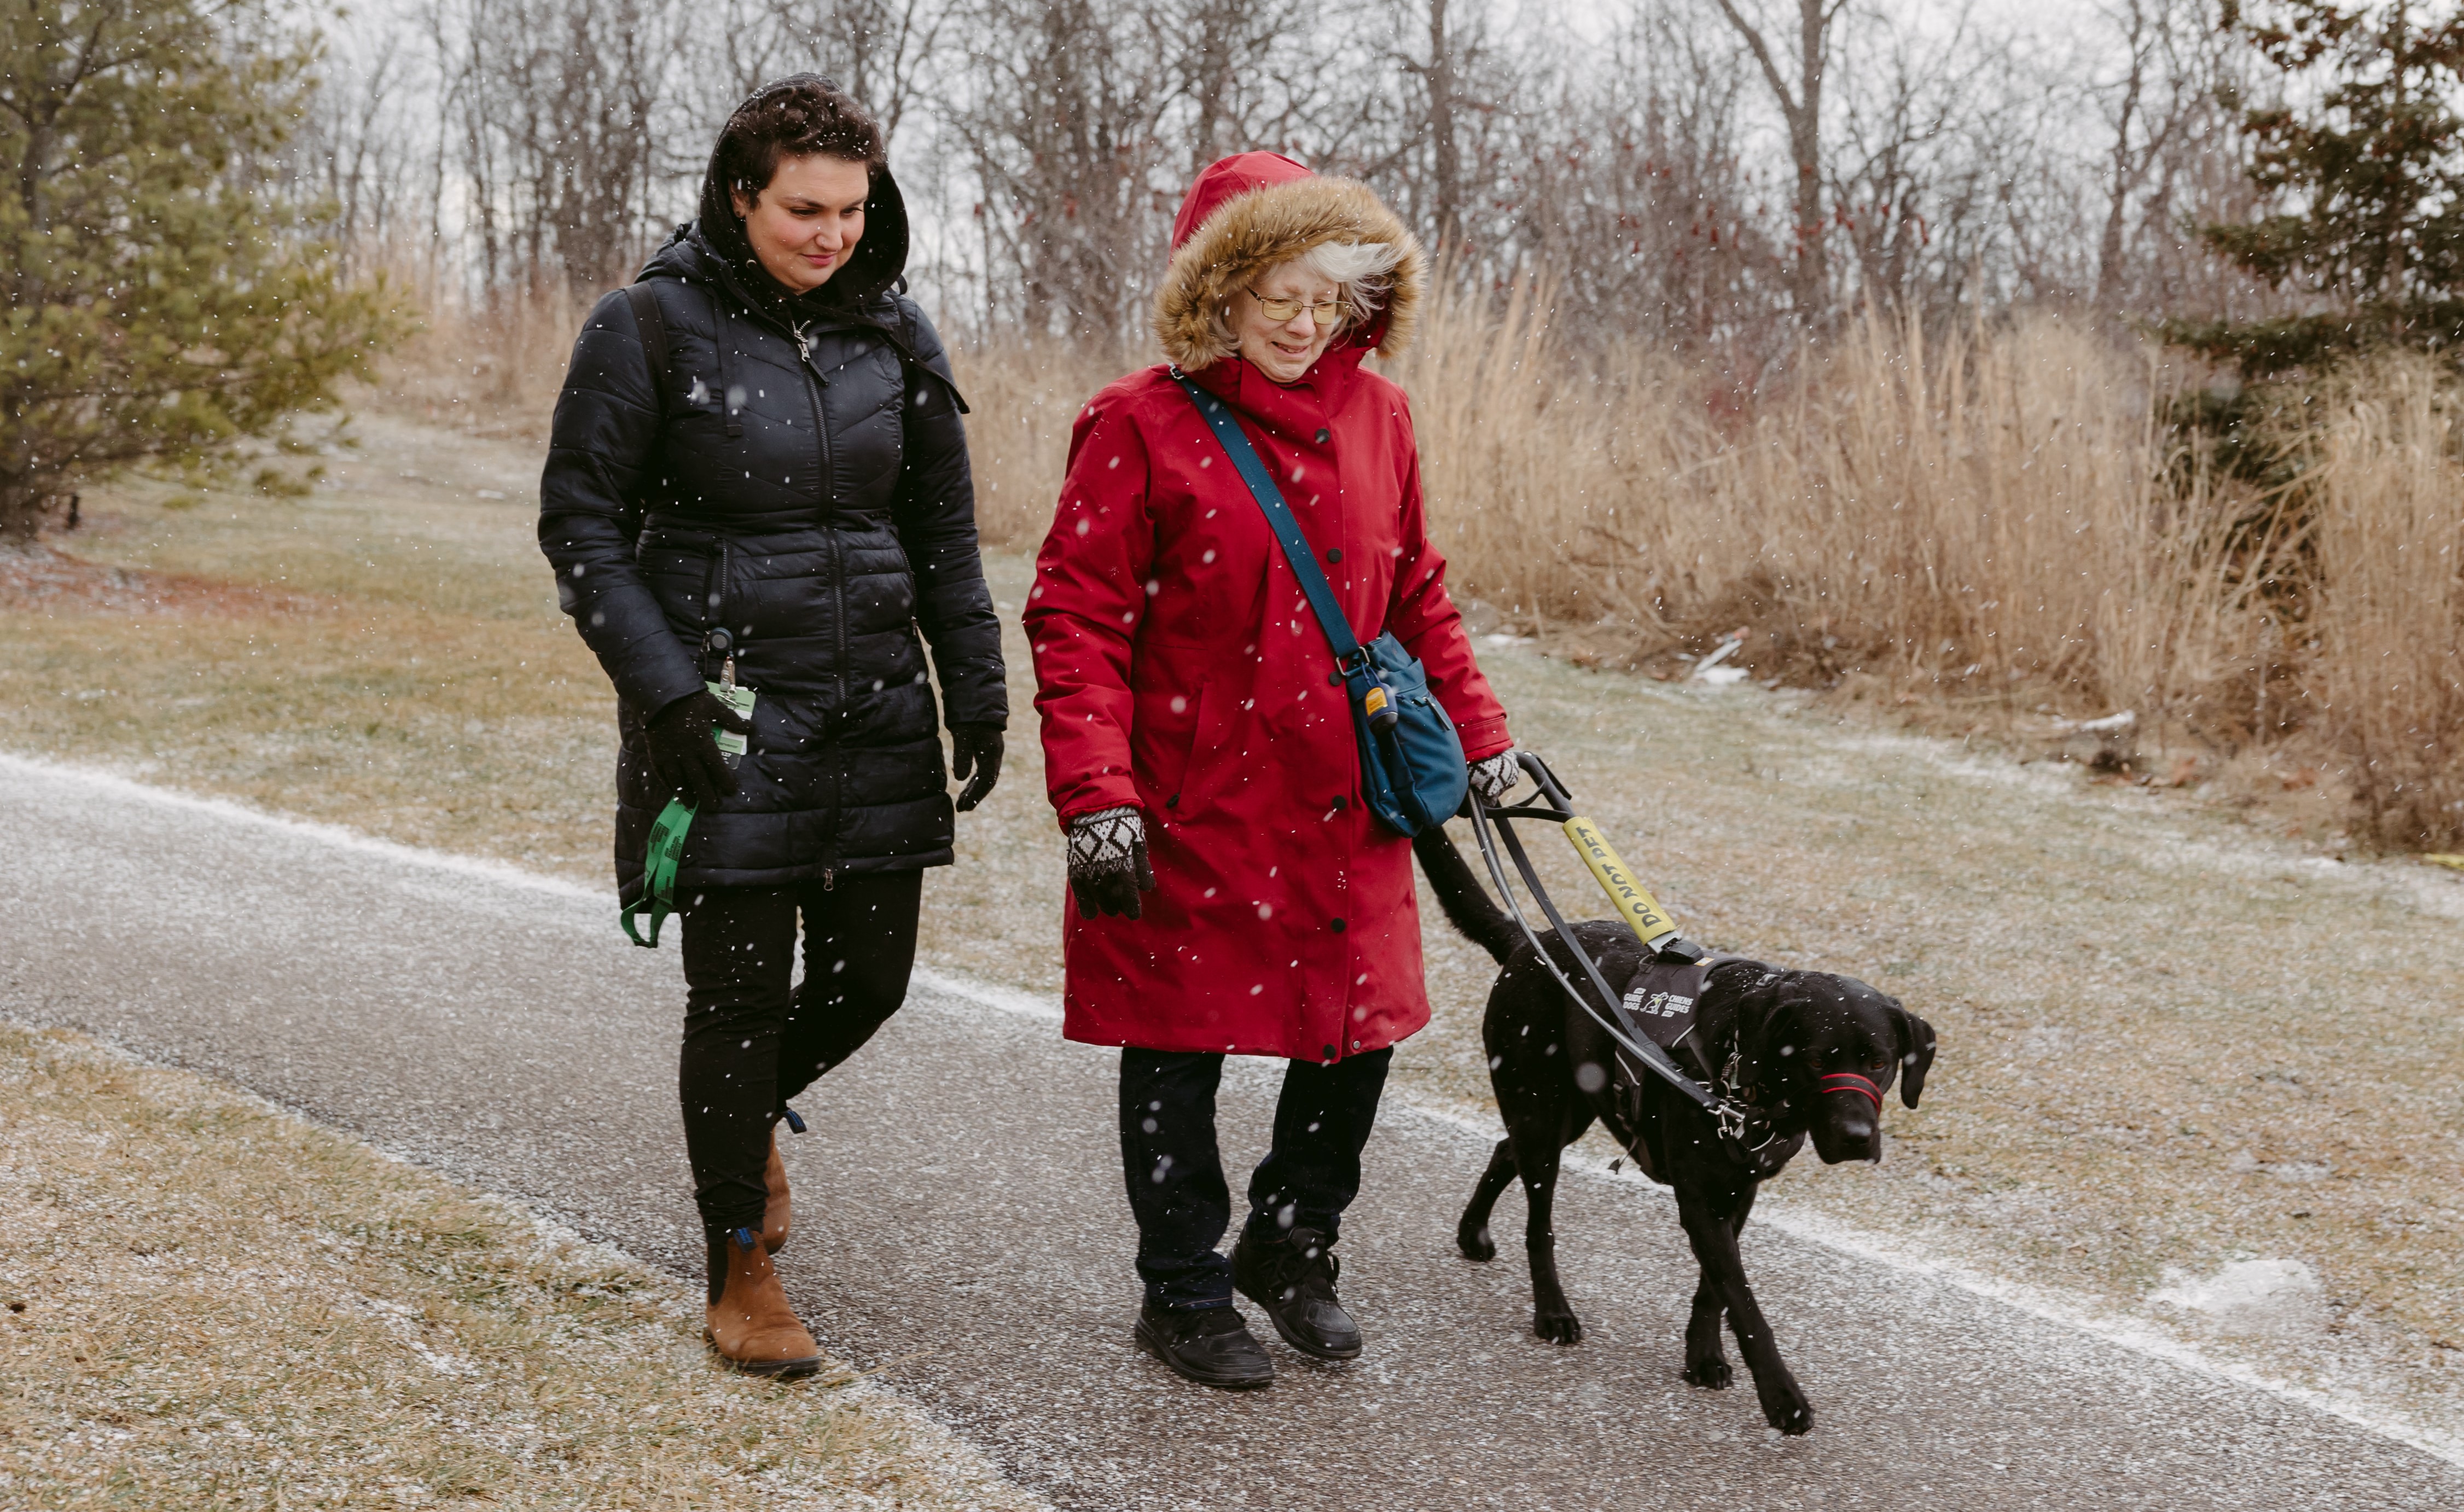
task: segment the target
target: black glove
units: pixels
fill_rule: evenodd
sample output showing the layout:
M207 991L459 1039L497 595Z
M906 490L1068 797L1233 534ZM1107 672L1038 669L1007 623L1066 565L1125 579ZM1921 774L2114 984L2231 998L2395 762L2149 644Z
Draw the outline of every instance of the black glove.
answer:
M1133 920L1141 915L1140 892L1154 889L1157 884L1148 860L1141 815L1138 809L1126 806L1076 817L1068 822L1068 875L1083 918L1120 914Z
M737 791L737 778L715 743L714 731L719 727L749 735L752 722L705 690L672 701L650 717L646 732L649 758L657 782L696 809Z
M1003 729L989 724L972 723L951 726L950 733L952 748L952 776L966 783L956 802L957 812L969 812L993 791L1001 772L1004 751Z

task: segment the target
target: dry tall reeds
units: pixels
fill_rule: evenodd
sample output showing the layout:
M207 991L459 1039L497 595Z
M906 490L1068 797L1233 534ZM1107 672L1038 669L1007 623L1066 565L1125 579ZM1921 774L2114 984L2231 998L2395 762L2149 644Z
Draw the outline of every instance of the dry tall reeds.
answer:
M476 299L417 258L402 257L386 261L389 281L407 292L420 312L420 328L386 360L378 400L389 408L439 424L486 434L543 439L587 303L556 279L498 290Z
M1099 344L1032 337L1010 337L953 346L953 370L972 410L966 423L970 460L976 484L979 531L988 543L1033 551L1051 522L1065 468L1070 432L1079 406L1115 378L1151 359Z
M2355 762L2352 786L2377 841L2395 849L2451 846L2464 829L2464 456L2459 456L2458 394L2437 367L2421 359L2388 359L2340 386L2332 416L2318 436L2314 522L2319 590L2314 625L2318 649L2310 679L2334 738Z
M1560 357L1539 300L1524 290L1492 316L1462 297L1442 298L1397 375L1412 391L1435 519L1462 588L1535 625L1571 625L1623 641L1636 659L1740 624L1755 631L1745 656L1766 675L1919 686L1956 702L2071 710L2133 708L2143 719L2187 720L2256 673L2268 641L2267 620L2251 599L2248 544L2233 541L2203 483L2182 495L2148 402L2154 373L2098 336L2045 319L1929 342L1921 331L1869 318L1777 397L1741 417L1726 411L1711 382L1665 358L1631 352L1610 372L1587 371Z

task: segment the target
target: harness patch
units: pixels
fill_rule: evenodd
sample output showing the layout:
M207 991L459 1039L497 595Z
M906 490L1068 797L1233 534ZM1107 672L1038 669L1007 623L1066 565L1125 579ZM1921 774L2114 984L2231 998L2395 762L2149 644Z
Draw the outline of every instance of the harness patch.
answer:
M1696 1010L1711 963L1707 960L1687 964L1646 961L1630 980L1622 998L1622 1008L1649 1039L1692 1071L1701 1058L1683 1054L1696 1024Z

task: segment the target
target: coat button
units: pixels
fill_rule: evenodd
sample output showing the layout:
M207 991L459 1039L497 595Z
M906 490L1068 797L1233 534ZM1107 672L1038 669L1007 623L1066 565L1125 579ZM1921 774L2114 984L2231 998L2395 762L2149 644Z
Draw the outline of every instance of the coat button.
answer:
M1179 795L1176 793L1167 799L1164 806L1168 809L1177 809Z
M1331 800L1331 809L1337 812L1345 810L1349 804L1348 795L1337 795Z
M1338 933L1344 932L1347 927L1346 922L1342 917L1335 917L1331 922L1330 927L1332 931Z
M1322 427L1315 434L1316 443L1322 445L1328 444L1331 440L1331 430Z
M1326 554L1329 563L1340 563L1343 559L1343 552L1341 548L1330 548Z
M1338 1046L1331 1043L1324 1046L1323 1051L1323 1059L1330 1062L1335 1059L1338 1053Z

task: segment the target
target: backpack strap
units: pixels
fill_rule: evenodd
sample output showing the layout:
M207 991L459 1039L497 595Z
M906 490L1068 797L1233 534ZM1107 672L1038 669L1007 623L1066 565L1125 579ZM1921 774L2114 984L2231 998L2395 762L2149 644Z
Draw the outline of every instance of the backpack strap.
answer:
M1338 669L1349 676L1367 661L1365 652L1331 592L1309 540L1228 405L1174 367L1172 377L1188 393L1247 487L1278 540L1335 657Z
M659 415L663 423L668 413L668 349L663 317L649 280L645 279L627 286L627 293L646 356Z
M858 317L847 322L855 328L882 336L893 349L905 365L946 389L959 414L973 413L955 381L933 369L917 353L913 344L913 331L902 301L892 298L894 326ZM897 288L903 293L903 278Z

